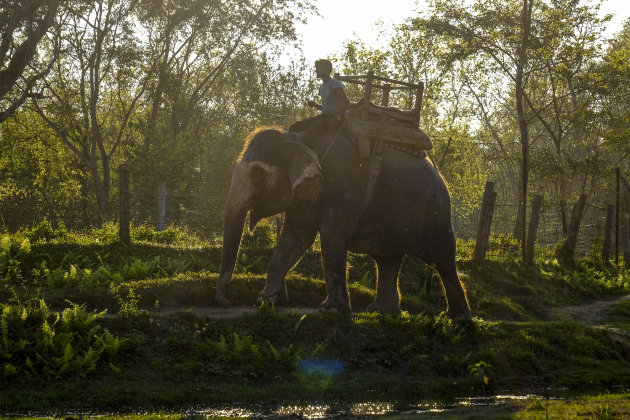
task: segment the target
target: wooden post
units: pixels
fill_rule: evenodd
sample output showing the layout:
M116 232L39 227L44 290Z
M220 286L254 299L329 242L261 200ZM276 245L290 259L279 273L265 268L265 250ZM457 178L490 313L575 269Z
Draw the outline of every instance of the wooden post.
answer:
M419 82L416 94L414 109L417 117L417 123L419 124L421 110L423 99L424 84L423 82Z
M536 195L533 200L531 212L530 217L529 228L527 236L526 255L526 264L533 264L534 260L534 252L537 233L542 208L543 200L543 195Z
M623 237L624 247L624 267L628 268L630 265L630 219L628 215L624 215L624 233Z
M374 72L370 70L370 71L367 72L367 76L366 83L364 91L364 96L365 100L369 102L371 97L372 90L374 77Z
M156 231L165 231L166 207L166 182L158 182L158 195L157 212L157 216Z
M390 93L391 89L391 85L389 84L385 84L383 88L382 98L381 102L381 106L386 107L388 106L389 102Z
M610 259L610 254L612 242L612 232L614 212L614 205L610 204L607 206L607 210L605 226L604 239L602 249L602 259L604 263L608 263Z
M126 244L130 244L130 199L129 176L129 168L127 164L121 164L119 168L119 190L120 196L119 219L119 235L120 241Z
M496 201L496 192L494 192L495 182L487 181L485 187L481 209L480 210L479 223L476 240L474 254L474 259L477 263L481 263L485 260L489 241L492 219L494 211L494 205Z

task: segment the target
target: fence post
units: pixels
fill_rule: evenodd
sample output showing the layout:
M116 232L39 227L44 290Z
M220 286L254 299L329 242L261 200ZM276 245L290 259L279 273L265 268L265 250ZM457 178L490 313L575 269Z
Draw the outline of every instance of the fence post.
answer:
M488 247L492 219L494 211L494 207L496 200L496 192L494 192L495 182L488 181L486 184L483 196L482 206L480 212L479 223L474 252L474 259L477 263L481 263L485 260Z
M630 267L630 219L628 215L624 215L624 233L623 237L624 247L624 265L626 268Z
M534 252L537 233L538 228L539 224L543 201L543 195L536 195L533 200L530 218L529 228L527 236L526 251L526 264L533 264L534 258Z
M166 182L158 182L158 201L157 216L156 231L165 231L166 205Z
M119 191L120 195L119 220L119 235L120 241L126 244L130 244L130 199L129 176L129 168L127 164L121 164L119 167Z
M607 207L606 221L605 226L604 239L602 249L602 259L604 263L608 263L610 259L610 254L612 242L612 232L614 212L615 208L613 204L608 204Z

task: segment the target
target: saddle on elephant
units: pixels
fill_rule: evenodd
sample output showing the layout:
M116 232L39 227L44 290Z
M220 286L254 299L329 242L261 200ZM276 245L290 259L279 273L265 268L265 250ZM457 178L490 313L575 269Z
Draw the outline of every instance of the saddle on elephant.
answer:
M357 144L361 158L366 158L371 154L372 145L378 144L379 139L384 142L384 146L400 150L422 158L426 156L426 150L431 150L433 145L428 135L414 123L406 120L393 118L394 113L405 113L394 108L379 107L371 103L367 104L371 112L364 112L360 110L363 106L360 101L355 108L349 109L345 116L348 127ZM380 111L387 110L387 114Z
M380 154L383 147L392 148L406 152L420 158L426 157L426 151L432 149L433 145L428 135L418 127L424 87L423 83L415 84L398 81L374 75L370 70L366 75L354 76L341 76L335 73L335 78L347 82L365 86L363 96L357 103L350 105L345 115L346 123L350 132L356 141L361 158L366 158L373 154ZM416 94L415 107L410 110L401 110L388 106L389 94L392 89L414 90ZM373 87L382 90L381 106L373 104L370 99ZM386 82L384 84L373 83L376 81Z

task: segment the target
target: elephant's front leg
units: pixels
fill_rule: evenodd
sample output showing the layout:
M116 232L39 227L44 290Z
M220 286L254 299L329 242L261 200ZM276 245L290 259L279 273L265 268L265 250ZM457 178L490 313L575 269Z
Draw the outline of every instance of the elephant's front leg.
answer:
M317 233L317 225L313 218L303 214L295 214L287 211L282 230L278 239L278 243L273 253L268 269L266 284L264 289L259 295L257 301L260 303L267 301L273 303L285 303L288 299L285 280L286 275L291 268L295 266L305 252L313 243Z
M343 230L345 230L331 220L325 220L320 229L320 235L322 251L322 259L327 291L327 298L323 301L321 305L323 309L337 310L341 312L347 313L351 312L350 302L347 289L346 278L347 252L347 240Z

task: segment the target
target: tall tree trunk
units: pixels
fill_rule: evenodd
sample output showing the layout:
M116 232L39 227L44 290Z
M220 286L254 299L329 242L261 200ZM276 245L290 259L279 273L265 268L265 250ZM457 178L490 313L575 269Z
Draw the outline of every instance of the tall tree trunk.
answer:
M90 162L90 171L95 187L96 196L98 209L97 222L99 225L107 220L108 197L105 192L99 171L96 162Z
M527 64L527 50L530 31L533 0L523 0L523 6L521 18L521 43L518 55L517 71L515 79L515 93L517 112L519 124L522 157L521 176L521 196L520 217L522 226L519 226L522 233L521 248L523 261L526 257L526 207L528 187L528 179L530 167L529 163L530 145L528 127L528 122L525 114L524 99L524 71Z
M159 112L162 102L163 93L167 83L167 70L169 63L170 56L169 56L171 41L171 33L168 29L166 39L166 44L164 47L164 57L159 67L157 84L153 96L151 110L147 132L144 141L144 146L145 150L148 150L151 144L155 142L155 138L158 132L156 126Z
M567 238L556 251L556 256L565 264L571 264L573 261L577 244L577 240L580 226L586 205L587 196L584 192L579 197L573 208L570 222L568 228Z

